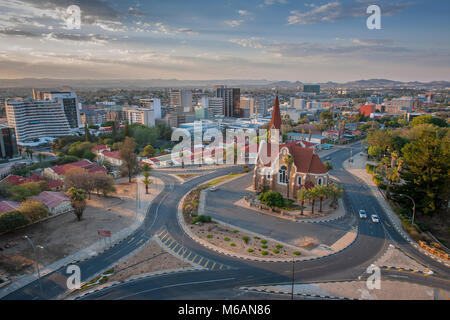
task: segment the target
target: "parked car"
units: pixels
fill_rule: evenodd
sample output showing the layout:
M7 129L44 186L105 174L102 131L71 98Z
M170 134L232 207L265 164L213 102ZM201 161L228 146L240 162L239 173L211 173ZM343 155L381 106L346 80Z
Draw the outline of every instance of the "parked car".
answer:
M359 217L362 219L366 219L367 217L367 212L366 214L365 210L359 210Z
M377 223L381 222L380 221L378 216L377 215L373 215L371 216L372 222Z

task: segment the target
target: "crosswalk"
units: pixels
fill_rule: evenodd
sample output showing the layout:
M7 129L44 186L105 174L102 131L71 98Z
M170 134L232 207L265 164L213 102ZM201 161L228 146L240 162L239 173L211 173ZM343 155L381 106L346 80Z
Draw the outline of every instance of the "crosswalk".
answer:
M165 229L160 231L157 235L162 244L166 247L176 255L185 260L201 266L207 269L212 270L227 270L231 269L230 266L225 265L202 256L197 254L189 249L183 246L173 239Z

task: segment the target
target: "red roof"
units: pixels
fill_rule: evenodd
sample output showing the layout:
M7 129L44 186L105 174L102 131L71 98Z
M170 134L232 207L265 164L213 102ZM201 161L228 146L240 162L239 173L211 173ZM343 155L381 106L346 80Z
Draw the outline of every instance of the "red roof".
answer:
M112 158L115 159L121 160L119 153L119 151L110 151L106 150L101 153L106 157Z
M48 186L52 189L58 188L63 186L65 184L60 180L56 180L52 181L48 181Z
M109 148L105 145L98 145L94 147L90 150L93 151L108 150Z
M33 198L34 201L38 201L44 203L47 207L52 208L53 208L65 201L70 201L69 197L59 192L45 191L34 197Z
M12 185L19 185L25 183L33 182L34 181L28 178L23 177L14 175L11 175L7 177L1 182L4 182L8 183Z
M98 166L88 169L89 174L90 173L101 172L107 173L108 172L106 168L103 166Z
M69 170L73 168L77 167L85 169L88 169L93 167L97 165L93 163L88 160L85 160L87 159L76 162L52 167L52 170L59 175L63 175Z
M282 124L280 111L278 94L277 93L273 108L272 114L272 118L270 124L270 129L274 128L275 129L281 130L281 124Z
M328 172L318 155L314 154L314 150L310 148L305 148L297 144L297 142L292 142L287 144L279 146L280 152L282 148L288 148L289 152L294 158L294 163L297 169L297 172L319 174L323 174ZM271 144L265 144L267 147L267 156L271 157ZM270 167L271 163L270 162L264 166Z
M0 214L6 212L14 210L16 210L20 207L20 203L11 201L1 201L0 204Z

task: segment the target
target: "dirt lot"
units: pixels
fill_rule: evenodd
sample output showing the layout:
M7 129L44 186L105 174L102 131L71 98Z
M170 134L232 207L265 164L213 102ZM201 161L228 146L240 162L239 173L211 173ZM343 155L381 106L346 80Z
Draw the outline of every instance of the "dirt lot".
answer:
M30 245L23 237L26 235L30 237L36 245L42 245L45 249L39 249L39 261L41 266L45 266L90 245L99 240L96 230L103 229L110 230L114 233L131 225L135 217L136 183L129 185L126 179L121 179L116 182L117 193L112 197L105 198L101 196L92 195L85 210L82 221L78 222L73 213L67 213L18 231L0 236L0 245L3 249L0 253L0 273L4 272L9 278L13 279L18 276L35 271L33 264L34 260L33 251Z
M114 267L114 273L110 276L110 281L124 281L133 276L164 270L182 268L189 269L193 267L187 263L183 264L182 260L175 257L159 246L156 242L152 240L148 243L144 249L132 257Z
M231 229L213 222L211 223L203 223L194 225L190 225L191 231L195 233L196 235L214 245L236 253L257 257L283 258L297 256L307 256L309 243L303 248L295 249L292 247L286 247L276 242L247 234L241 231Z

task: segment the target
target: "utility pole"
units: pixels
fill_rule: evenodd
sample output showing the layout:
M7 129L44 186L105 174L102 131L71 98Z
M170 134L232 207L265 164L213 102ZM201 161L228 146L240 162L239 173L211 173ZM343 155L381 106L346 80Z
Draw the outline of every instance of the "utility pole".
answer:
M292 286L291 291L291 300L294 300L294 283L295 267L295 258L293 257L292 263L293 261L292 268L292 283L291 288Z

